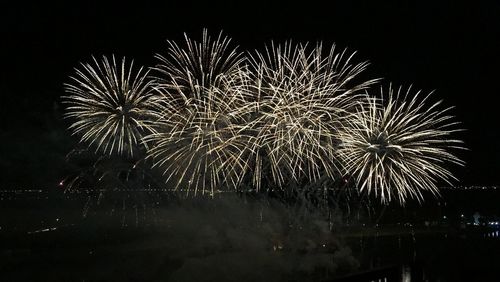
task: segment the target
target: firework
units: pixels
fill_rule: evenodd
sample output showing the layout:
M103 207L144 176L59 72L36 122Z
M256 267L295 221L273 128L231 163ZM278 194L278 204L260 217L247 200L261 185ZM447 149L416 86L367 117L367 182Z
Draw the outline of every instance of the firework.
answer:
M146 79L147 72L141 68L136 72L133 67L133 62L129 64L123 57L119 66L114 56L110 59L104 56L101 62L93 57L93 64L81 64L81 68L76 70L76 75L71 77L72 82L64 85L68 95L63 97L64 103L68 105L66 117L71 118L75 121L70 127L74 134L80 135L82 142L96 147L96 152L100 150L106 154L114 154L133 156L144 136L148 131L148 122L152 120L154 115L151 109L152 96L151 87L151 82Z
M227 188L239 189L242 183L248 183L259 191L264 182L268 189L288 187L290 191L305 191L327 179L335 181L340 176L353 176L360 190L375 194L385 203L396 197L403 204L407 198L422 199L422 191L438 193L436 183L440 180L448 181L454 178L445 165L449 163L464 164L448 150L461 147L461 142L450 137L455 132L453 118L448 113L450 109L439 110L439 102L426 107L429 95L422 98L420 92L411 97L409 88L405 94L401 94L401 87L395 94L391 87L384 100L369 98L366 90L378 80L362 80L361 75L368 66L367 62L354 63L355 53L333 47L324 49L321 43L314 45L288 43L266 47L265 52L254 52L245 57L222 32L213 40L205 29L200 42L186 36L183 45L169 40L166 56L157 55L158 64L152 68L151 76L141 68L137 71L123 58L119 66L114 58L81 65L70 83L65 85L68 93L63 102L69 105L66 116L76 121L69 127L81 137L81 141L109 155L116 154L131 156L144 146L155 167L160 167L168 182L181 190L213 194L219 190Z
M374 80L354 82L358 75L366 69L368 62L352 64L353 54L345 50L338 52L334 45L325 54L321 44L317 44L315 48L309 48L305 45L286 43L282 45L271 45L264 54L258 52L250 57L249 71L246 72L248 83L242 85L253 98L254 106L246 116L251 116L246 128L250 130L252 137L247 145L250 152L247 163L253 166L253 183L259 189L265 171L270 170L272 180L280 188L287 177L295 181L304 176L313 181L325 174L333 178L337 173L338 169L335 163L337 156L336 150L338 143L337 132L348 120L348 113L353 109L361 95L360 91L376 81Z
M148 154L155 160L155 166L161 167L167 176L167 182L173 180L176 187L193 188L195 195L199 191L213 193L224 183L229 183L234 187L239 180L234 178L229 167L234 167L240 159L241 142L238 127L241 122L238 110L245 107L245 98L231 89L233 75L238 72L243 58L236 48L231 48L229 39L220 35L214 42L204 30L201 43L186 37L185 48L169 40L169 53L167 57L157 56L161 63L155 67L156 72L154 78L158 97L155 101L157 111L161 116L155 123L155 132L144 139L153 146Z
M389 87L388 94L384 96L382 90L382 101L371 99L365 104L361 104L354 118L358 121L350 123L342 137L342 155L345 159L345 167L346 173L353 176L360 190L365 190L369 193L373 193L380 198L382 202L390 202L394 196L402 203L408 198L422 199L422 191L429 191L435 194L439 192L435 183L439 180L448 181L455 178L445 166L447 162L463 165L462 161L448 151L454 148L461 148L461 141L452 138L451 135L459 129L454 129L456 124L448 113L451 108L439 109L440 102L426 106L430 95L422 95L420 91L413 95L409 87L405 94L401 86L395 94L393 88Z

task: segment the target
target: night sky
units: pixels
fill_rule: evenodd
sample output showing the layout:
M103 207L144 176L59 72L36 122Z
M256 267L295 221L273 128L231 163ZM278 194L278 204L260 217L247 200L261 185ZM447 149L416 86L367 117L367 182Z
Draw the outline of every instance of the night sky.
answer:
M137 63L148 66L155 64L154 53L166 53L166 39L182 39L184 31L197 38L205 26L214 36L221 30L243 49L250 50L261 48L272 40L280 42L289 39L299 42L320 40L358 51L358 60L369 60L372 64L366 74L370 77L384 78L384 84L409 85L427 92L436 89L435 98L442 98L447 106L456 106L453 112L466 130L458 135L470 150L457 152L467 163L465 168L453 167L453 171L463 184L500 185L500 128L498 103L500 71L500 1L470 2L466 5L448 1L413 2L399 1L395 4L376 4L372 1L346 1L325 6L306 0L300 6L289 3L260 5L253 1L238 3L204 4L168 1L164 5L144 4L136 6L122 2L115 6L98 3L79 5L73 3L63 5L10 1L15 3L8 4L2 3L0 9L0 96L0 165L2 189L19 185L52 185L64 174L63 157L77 142L65 128L68 122L61 120L60 96L64 94L63 85L80 61L89 61L92 55L116 55L134 58Z

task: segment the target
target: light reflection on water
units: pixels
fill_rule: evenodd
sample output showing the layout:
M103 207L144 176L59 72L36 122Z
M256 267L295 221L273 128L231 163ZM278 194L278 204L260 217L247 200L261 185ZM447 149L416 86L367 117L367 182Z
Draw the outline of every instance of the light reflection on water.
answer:
M498 231L494 231L486 233L482 236L485 238L499 238L500 234L500 231L496 230Z
M461 275L487 275L488 279L484 280L458 280L462 281L498 281L489 279L497 274L492 271L500 265L498 259L484 259L490 257L499 251L500 241L500 229L482 228L468 228L466 229L453 229L448 232L438 232L430 233L415 229L415 232L391 236L362 236L355 241L360 249L356 251L364 261L360 269L368 269L374 276L362 281L400 281L458 281L455 279L463 279ZM393 274L380 274L376 270L387 265L399 265L398 279L394 280ZM457 268L460 264L464 266Z
M32 218L43 219L35 224L19 221L17 226L13 226L17 230L28 230L27 234L40 233L64 232L68 227L81 226L81 217L95 217L100 213L95 211L97 204L94 204L89 196L85 195L79 201L73 200L74 206L81 209L73 214L68 214L66 210L62 207L51 207L50 212L45 213L41 213L38 207L33 209L32 216L27 216L22 218ZM428 240L422 237L422 235L413 231L404 235L397 235L390 238L386 238L377 231L375 237L359 237L358 245L361 252L370 255L373 245L383 245L385 241L392 240L393 245L389 247L400 253L408 260L400 263L410 263L420 260L425 259L425 253L424 246ZM153 208L148 209L138 206L126 207L123 199L117 204L108 210L108 217L119 218L120 225L123 229L126 232L146 223L154 225L164 224L163 217L158 213L161 209ZM483 229L472 227L459 236L469 241L477 241L496 242L500 237L500 231L496 229L481 230ZM414 266L406 265L401 267L399 274L402 279L397 281L420 281L411 275L419 270L421 276L425 274L423 269L412 267ZM440 242L427 248L432 248L446 241L456 240L457 234L442 232L430 235L436 240ZM9 232L12 226L5 225L0 227L0 232ZM387 277L377 278L377 281L394 281ZM382 248L383 251L377 254L379 257L387 256L386 251ZM18 224L24 224L27 225L23 228ZM384 226L379 226L380 230L384 230ZM99 196L97 203L102 199ZM422 228L416 227L417 231ZM158 201L155 206L159 206Z
M404 282L411 282L411 267L407 265L406 265L402 267L402 274L401 281Z

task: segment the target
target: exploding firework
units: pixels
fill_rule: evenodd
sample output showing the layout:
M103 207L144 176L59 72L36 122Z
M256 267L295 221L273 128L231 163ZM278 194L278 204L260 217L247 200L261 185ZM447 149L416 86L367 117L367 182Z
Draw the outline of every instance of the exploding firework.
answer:
M151 109L152 96L151 87L151 82L146 79L147 72L141 68L136 72L133 67L133 62L128 64L124 57L119 66L114 56L110 59L103 56L101 63L93 57L93 64L81 64L81 68L76 70L76 75L71 77L72 82L64 85L68 95L63 97L64 103L68 105L66 117L76 120L70 127L73 133L81 136L81 142L86 143L90 146L95 146L97 151L101 151L108 155L115 154L133 156L140 144L144 135L148 132L148 122L152 120L154 115Z
M345 167L346 173L353 176L360 190L375 194L383 202L390 202L394 196L403 204L407 198L422 199L422 191L429 191L435 194L439 192L435 181L440 180L448 181L455 178L445 166L449 162L462 165L462 161L448 151L452 149L461 147L461 141L452 138L451 135L458 130L452 116L448 114L450 108L439 109L440 101L428 106L426 104L430 95L422 95L420 91L412 96L410 87L404 95L401 86L395 94L390 86L387 94L384 98L382 90L382 101L375 99L368 100L367 104L361 104L355 116L358 121L350 123L342 137L342 155L345 159Z
M185 45L169 40L167 56L157 55L158 63L153 69L153 77L141 68L137 71L123 59L119 66L114 58L82 65L65 89L70 94L64 97L64 103L69 104L66 116L76 121L69 128L82 137L81 141L108 155L118 154L132 156L144 146L155 167L160 167L170 184L195 193L211 194L226 188L241 188L241 183L248 183L258 190L265 184L268 189L288 187L291 191L310 191L326 179L335 181L341 175L353 176L360 190L375 194L385 203L397 197L402 204L408 198L422 199L422 191L438 193L436 183L440 180L448 181L455 178L445 167L446 163L464 164L448 150L461 147L461 141L449 138L456 130L448 109L438 110L439 102L427 107L428 95L421 99L420 92L410 98L410 89L403 95L400 88L395 95L390 87L386 100L370 99L365 91L378 80L362 80L361 75L368 66L367 62L354 63L354 53L334 48L324 49L321 43L314 46L288 43L267 47L264 52L255 52L246 57L230 44L232 40L220 34L213 40L204 29L201 42L185 37ZM127 182L130 174L125 174Z
M357 82L353 81L367 68L368 62L352 63L353 54L345 50L338 52L334 45L325 54L321 44L311 49L306 45L286 43L278 46L273 45L263 53L258 52L250 58L249 70L245 74L247 83L242 85L253 99L254 107L245 108L252 111L244 116L250 116L246 128L251 132L248 144L249 155L246 168L252 166L254 186L259 189L265 171L270 170L272 182L281 187L287 177L295 181L304 176L313 181L326 174L330 177L337 175L338 169L335 163L337 158L338 130L345 123L350 122L347 118L361 96L360 91L376 81L372 80Z
M235 48L231 48L229 39L220 35L214 42L204 30L201 43L199 43L186 37L186 44L184 48L169 40L169 53L167 57L157 56L161 63L155 67L156 73L154 78L158 97L155 101L156 110L161 116L155 123L154 133L145 138L152 147L148 154L155 160L155 165L162 168L168 181L172 180L177 188L181 186L189 191L192 187L195 194L199 192L212 194L225 183L234 187L239 180L229 167L234 167L241 159L241 144L238 125L242 123L238 112L246 106L244 97L230 88L234 82L232 78L239 70L243 57Z

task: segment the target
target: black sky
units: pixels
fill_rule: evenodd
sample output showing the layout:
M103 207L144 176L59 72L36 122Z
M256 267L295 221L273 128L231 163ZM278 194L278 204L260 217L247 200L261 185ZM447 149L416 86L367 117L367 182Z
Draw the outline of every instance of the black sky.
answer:
M271 40L317 41L321 40L358 51L358 58L370 60L369 74L373 77L384 77L386 83L409 85L427 91L436 90L436 97L444 99L445 105L456 106L454 113L467 131L460 134L470 152L458 152L467 162L467 167L452 169L464 184L500 185L500 151L498 144L500 137L499 107L497 102L500 58L500 1L482 1L459 4L455 1L401 1L378 3L374 1L328 1L329 5L306 1L296 5L289 2L261 5L253 1L220 3L206 2L202 4L185 1L165 1L163 5L141 2L127 4L123 1L116 5L87 2L83 4L52 4L14 1L10 4L1 3L0 12L1 45L0 102L0 170L5 176L10 175L8 184L35 182L40 175L52 169L47 161L71 147L68 143L69 138L52 132L65 123L58 121L57 111L63 91L62 85L80 61L87 61L91 55L114 54L134 58L139 64L150 65L154 63L153 54L165 52L165 39L181 39L184 32L198 36L204 26L214 33L222 30L244 49L260 48Z

